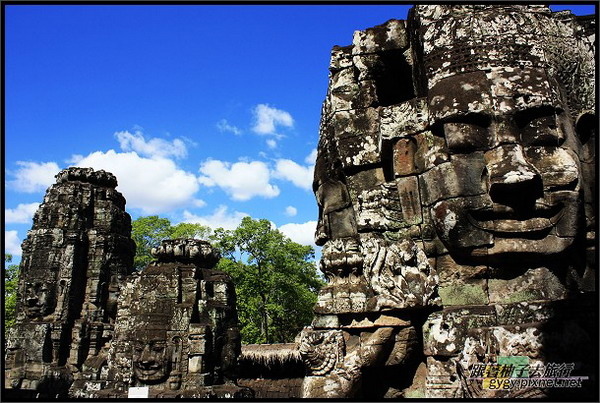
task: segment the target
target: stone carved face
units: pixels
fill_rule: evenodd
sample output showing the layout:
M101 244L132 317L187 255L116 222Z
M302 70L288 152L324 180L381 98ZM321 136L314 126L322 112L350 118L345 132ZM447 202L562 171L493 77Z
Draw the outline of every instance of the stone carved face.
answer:
M424 174L428 183L442 183L427 193L431 216L438 235L450 252L475 260L501 260L503 256L518 254L524 256L532 253L546 255L559 254L571 245L577 232L580 213L580 187L581 169L577 155L579 144L570 118L561 101L558 84L550 79L542 69L497 68L488 73L478 72L458 75L440 80L429 92L428 101L434 129L446 139L450 161L438 165ZM447 179L453 175L457 180Z
M48 283L44 281L37 281L33 282L27 282L25 290L25 303L26 301L25 310L29 318L46 316L50 314L54 311L55 305L55 295L53 283Z
M133 368L136 378L141 382L145 384L151 384L160 383L166 380L171 370L171 347L167 340L166 331L149 331L139 340L133 340Z
M362 262L360 255L360 250L357 239L356 222L346 184L338 180L329 179L315 192L320 211L316 234L316 244L325 245L327 258L321 261L322 271L326 273L339 274L347 267L359 267Z

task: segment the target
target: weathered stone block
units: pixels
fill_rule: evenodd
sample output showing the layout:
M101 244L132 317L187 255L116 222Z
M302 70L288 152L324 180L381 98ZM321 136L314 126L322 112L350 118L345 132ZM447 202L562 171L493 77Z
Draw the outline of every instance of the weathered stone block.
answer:
M399 104L383 107L380 112L381 116L381 135L382 139L387 140L415 135L424 131L429 127L429 117L426 99L422 98L415 98L408 101L403 102Z
M359 82L359 91L352 101L351 104L353 109L362 109L367 108L374 107L378 106L379 101L377 93L376 81L372 79L366 79Z
M420 185L423 201L426 205L430 205L438 201L449 197L481 195L487 192L481 181L481 177L485 166L485 162L482 153L474 153L451 163L444 163L433 168L420 176Z
M546 268L529 269L523 274L515 278L506 280L502 279L489 279L489 291L490 303L496 303L503 304L526 301L553 300L565 299L567 292L565 287L559 280L556 275Z
M393 184L385 183L381 185L364 191L358 195L357 226L359 231L366 229L382 231L396 229L405 225L403 221L403 213L397 187Z
M362 31L354 31L352 52L355 56L357 54L374 53L389 50L406 48L408 45L408 37L406 32L405 21L401 20L390 20L385 23Z
M312 327L318 329L335 329L340 327L340 323L338 315L316 315L313 320Z
M331 52L330 65L329 67L331 71L339 71L337 70L348 68L352 66L352 47L350 46L342 47L338 46L334 46Z
M435 270L429 266L429 262L421 249L411 239L403 239L396 242L389 242L379 236L372 234L361 234L361 246L364 257L363 271L370 286L374 291L375 296L368 301L366 308L370 311L394 310L412 307L437 305L440 301L437 297L437 287L438 279Z
M493 234L473 224L467 215L472 211L488 205L486 195L481 196L452 198L438 202L431 207L430 211L431 217L438 235L443 241L447 248L456 252L462 252L479 247L484 247L483 254L487 251L484 249L492 245L499 246L493 242L497 239Z
M351 175L347 175L347 185L352 195L355 197L368 189L372 189L385 183L386 182L383 170L381 167L374 167L376 168L362 170ZM356 204L359 200L355 200Z
M484 72L480 71L459 74L441 81L432 87L428 93L428 103L430 114L430 123L434 123L450 116L463 116L467 113L485 113L493 110L493 100L490 88L490 83ZM452 89L456 87L462 88L465 90L458 94Z
M401 329L395 336L393 349L385 363L385 366L400 365L404 364L412 355L419 345L419 340L417 340L417 334L415 329L412 325Z
M418 172L420 173L428 170L442 163L450 160L450 158L444 138L436 135L429 131L424 132L413 136L417 142L417 150L415 154L415 164Z
M446 359L434 357L427 357L427 371L425 397L428 398L462 398L462 393L460 381L456 372L456 358L452 358Z
M453 282L453 283L440 286L438 290L442 301L442 306L484 305L489 304L487 279L471 279L464 283Z
M415 154L417 147L416 141L411 138L404 139L403 137L394 143L392 154L393 162L393 170L395 176L403 176L415 174L418 171L415 163Z
M438 273L440 280L440 285L445 285L463 282L465 280L473 278L482 278L488 271L488 266L484 265L463 265L459 264L448 254L438 255L436 262L436 270Z
M423 326L423 341L424 351L425 355L447 356L457 355L461 351L468 333L469 329L493 326L497 324L496 312L493 306L472 306L466 307L444 309L443 311L432 313Z
M419 188L417 177L412 176L410 177L396 179L397 188L399 194L403 220L406 224L411 225L421 224L423 221Z
M379 124L378 112L374 109L368 109L364 110L355 110L347 112L337 112L334 116L333 122L335 138L341 161L344 167L359 166L379 163L381 161L378 136Z

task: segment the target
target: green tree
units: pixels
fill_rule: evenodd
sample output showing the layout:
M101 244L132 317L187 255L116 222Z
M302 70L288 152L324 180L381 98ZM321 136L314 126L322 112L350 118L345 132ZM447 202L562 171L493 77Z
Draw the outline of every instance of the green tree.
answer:
M9 265L5 267L4 278L4 287L5 309L4 308L5 316L4 327L5 335L10 328L14 326L16 316L15 315L17 293L19 272L19 265ZM12 254L5 254L5 264L12 262Z
M163 218L156 216L139 217L132 222L132 237L136 244L136 254L134 260L134 269L141 270L153 260L150 252L152 248L158 246L162 240L166 239L187 238L208 238L211 232L210 228L199 224L189 223L181 223L173 226L167 218Z
M212 233L212 231L209 227L194 223L180 223L172 227L172 231L171 235L172 239L185 238L192 238L199 239L208 240Z
M212 239L224 256L216 267L232 275L236 289L242 337L243 343L260 343L291 342L304 325L309 324L313 316L312 310L316 300L317 291L324 284L317 275L314 260L314 249L310 246L304 246L292 241L279 231L273 228L268 220L254 220L246 216L235 230L216 229Z

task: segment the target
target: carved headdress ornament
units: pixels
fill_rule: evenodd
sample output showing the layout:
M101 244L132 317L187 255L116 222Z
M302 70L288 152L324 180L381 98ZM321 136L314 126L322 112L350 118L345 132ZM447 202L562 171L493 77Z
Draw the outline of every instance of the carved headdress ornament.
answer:
M419 33L414 44L423 49L423 61L429 89L444 78L463 73L488 70L494 67L542 68L564 85L569 106L573 115L594 109L594 49L593 34L595 29L593 20L574 16L569 12L551 12L546 6L538 5L416 5L415 10L415 23Z

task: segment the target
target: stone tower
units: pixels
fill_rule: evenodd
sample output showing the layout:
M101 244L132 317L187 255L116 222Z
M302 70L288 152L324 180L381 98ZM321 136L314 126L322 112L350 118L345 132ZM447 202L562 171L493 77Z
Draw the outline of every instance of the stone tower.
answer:
M208 242L192 239L163 240L160 246L152 251L157 260L129 278L120 295L114 335L108 357L107 384L102 390L90 396L95 398L134 397L167 398L248 397L253 395L247 388L241 388L236 385L236 366L241 347L233 283L227 274L212 269L219 259L219 255Z
M86 168L68 168L56 175L57 181L47 190L44 201L34 215L33 226L22 246L23 250L17 296L16 323L8 338L5 375L6 385L14 396L29 397L65 397L73 381L86 379L87 387L94 388L93 384L101 378L106 365L106 347L111 338L116 314L116 302L120 283L132 270L135 245L131 239L131 218L125 211L125 198L115 189L118 181L111 173Z
M303 384L303 397L348 397L371 398L410 396L449 397L583 396L595 387L593 357L597 357L595 262L597 200L595 194L595 19L564 12L554 13L542 5L419 5L412 8L406 21L395 20L354 34L352 45L332 49L328 92L322 110L319 145L313 185L320 213L315 242L323 247L321 266L329 284L320 291L314 323L302 333L300 349L309 372ZM476 368L495 368L516 363L530 369L564 364L572 367L572 376L590 377L581 389L528 387L497 390L477 379Z

